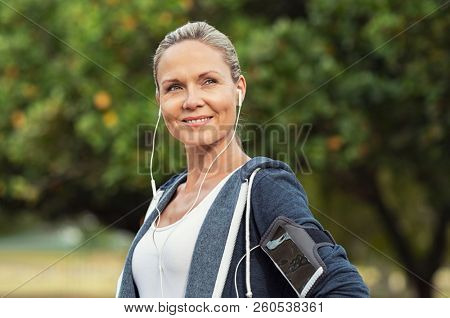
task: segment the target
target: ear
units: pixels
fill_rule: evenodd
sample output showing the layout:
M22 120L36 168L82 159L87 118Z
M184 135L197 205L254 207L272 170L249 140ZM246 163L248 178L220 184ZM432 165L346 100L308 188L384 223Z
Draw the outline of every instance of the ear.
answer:
M237 89L240 89L242 93L242 100L246 99L245 98L246 92L246 81L244 76L242 75L241 74L236 84L237 85Z

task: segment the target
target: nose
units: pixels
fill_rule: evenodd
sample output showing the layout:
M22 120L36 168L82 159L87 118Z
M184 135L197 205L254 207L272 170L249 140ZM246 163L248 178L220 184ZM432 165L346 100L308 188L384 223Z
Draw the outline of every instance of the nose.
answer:
M201 94L194 89L190 89L187 93L186 98L183 104L183 109L192 109L192 110L198 107L202 107L204 104L204 102L201 96Z

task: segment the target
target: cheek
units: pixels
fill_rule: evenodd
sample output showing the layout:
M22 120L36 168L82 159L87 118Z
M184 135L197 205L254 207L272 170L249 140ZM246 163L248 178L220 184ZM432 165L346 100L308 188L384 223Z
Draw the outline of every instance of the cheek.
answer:
M172 105L168 103L164 103L162 107L162 114L164 122L165 125L171 134L173 135L175 134L178 127L177 118L179 118L179 114L176 108Z
M220 121L223 122L231 122L235 119L236 111L234 105L229 101L233 100L229 97L223 98L223 97L219 99L214 101L211 101L210 105L212 105L213 109L220 117Z
M166 121L171 122L179 118L180 114L180 110L181 110L178 104L172 99L168 100L166 100L162 102L162 110L164 117Z
M222 116L221 122L227 125L233 125L235 121L236 117L237 114L235 109L232 105L228 104L227 106L222 109L221 114L221 118Z
M165 120L165 123L168 129L171 133L173 135L177 135L180 128L179 123L178 123L176 118L172 116L167 116Z

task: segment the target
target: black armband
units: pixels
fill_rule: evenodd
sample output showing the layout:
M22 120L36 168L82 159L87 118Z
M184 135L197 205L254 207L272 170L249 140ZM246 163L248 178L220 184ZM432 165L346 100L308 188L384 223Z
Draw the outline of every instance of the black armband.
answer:
M299 297L306 297L308 293L312 288L326 272L326 266L318 253L317 249L321 246L328 245L335 245L335 242L330 233L316 228L308 227L299 225L287 217L281 216L275 219L261 239L260 244L261 248L269 257L281 273L286 279L295 291Z

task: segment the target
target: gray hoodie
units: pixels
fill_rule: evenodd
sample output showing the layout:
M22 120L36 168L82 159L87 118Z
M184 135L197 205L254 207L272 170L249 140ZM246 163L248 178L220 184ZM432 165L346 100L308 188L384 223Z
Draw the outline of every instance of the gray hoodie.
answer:
M298 297L298 295L265 253L258 246L262 236L278 216L284 216L300 225L324 231L323 227L314 217L308 207L308 200L305 192L291 168L284 162L264 157L254 157L235 172L224 185L207 213L196 242L189 271L185 297L251 297ZM326 267L326 271L307 293L306 297L369 297L369 292L357 270L349 261L343 247L338 244L322 243L317 251ZM132 273L132 255L137 244L146 232L158 214L155 208L157 204L160 211L164 210L179 185L187 180L187 170L175 175L160 187L150 205L144 222L133 241L125 261L125 265L119 279L116 297L139 297Z

